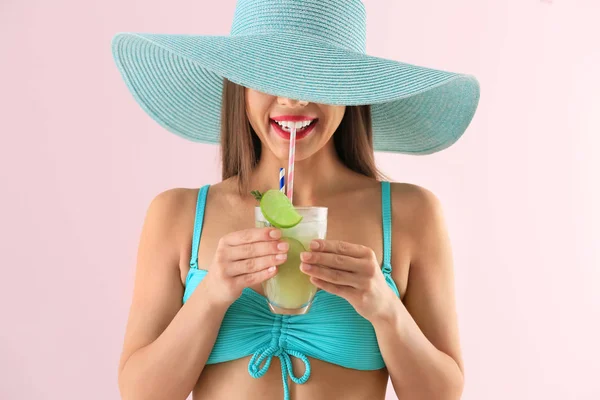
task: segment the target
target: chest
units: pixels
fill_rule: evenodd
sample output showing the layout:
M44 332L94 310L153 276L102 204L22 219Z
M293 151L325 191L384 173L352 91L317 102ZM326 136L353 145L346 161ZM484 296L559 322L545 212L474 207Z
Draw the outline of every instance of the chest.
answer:
M333 240L339 240L366 246L373 250L380 265L383 259L383 227L381 198L377 195L369 196L354 196L350 202L347 198L335 199L317 205L328 207L327 232L326 239ZM254 227L254 203L229 205L218 202L208 202L205 210L200 243L198 249L198 268L210 270L211 266L220 238L230 233ZM408 247L409 239L404 226L392 226L393 233L392 242L392 263L393 269L392 276L402 294L407 285L410 256ZM189 260L193 231L189 230L189 247L181 260ZM189 269L189 263L181 266L183 282ZM260 294L264 294L263 288L259 285L251 288Z

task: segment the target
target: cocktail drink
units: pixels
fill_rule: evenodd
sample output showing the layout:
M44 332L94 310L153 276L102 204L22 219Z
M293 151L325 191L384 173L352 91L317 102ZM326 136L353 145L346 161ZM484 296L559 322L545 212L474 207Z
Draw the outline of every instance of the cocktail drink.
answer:
M300 252L309 251L310 242L314 239L325 239L327 228L327 207L294 207L302 219L297 225L289 228L280 228L282 232L282 240L286 241L289 245L286 262L278 267L278 271L276 275L263 283L263 288L271 310L278 314L303 314L308 312L317 289L310 281L309 276L300 271ZM255 223L258 228L272 226L264 216L260 207L255 207Z

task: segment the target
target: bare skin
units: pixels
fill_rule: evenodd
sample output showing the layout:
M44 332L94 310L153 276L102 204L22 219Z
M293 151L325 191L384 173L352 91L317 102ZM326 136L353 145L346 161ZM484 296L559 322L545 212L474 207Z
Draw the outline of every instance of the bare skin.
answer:
M206 269L210 272L184 306L181 302L190 259L194 216L198 189L173 189L160 194L150 206L140 242L134 294L119 371L120 394L126 399L184 399L191 390L195 399L228 399L233 398L279 400L283 398L280 363L275 357L268 372L260 379L253 379L247 372L249 357L214 365L205 365L229 302L215 293L216 280L209 280L222 265L214 261L225 236L229 238L254 226L253 207L257 204L251 195L238 195L236 177L211 186L208 197L198 260L200 269ZM448 274L451 270L450 251L444 229L430 223L433 211L426 200L431 196L426 190L415 185L394 183L392 187L393 226L392 275L410 314L419 327L409 333L420 335L411 347L432 355L429 345L462 370L451 283ZM300 205L319 205L329 207L327 238L365 246L373 250L379 265L382 261L381 189L378 181L349 171L336 158L330 138L333 132L318 132L313 139L298 147L295 204ZM342 398L351 400L384 399L389 375L387 369L375 371L356 371L311 358L312 376L304 385L289 384L291 398L297 400ZM256 107L248 116L264 144L263 157L252 178L251 188L263 191L276 186L276 172L286 145L267 132L260 110L272 110L274 100L279 112L304 107L335 129L340 110L277 98L269 99L262 94L252 93L264 102L264 108ZM391 377L396 391L410 394L402 376ZM261 280L268 278L264 269L249 287L262 294ZM406 368L387 351L383 358L398 371ZM420 280L409 283L409 270L413 264L423 269L414 273ZM445 295L430 301L421 296L432 289ZM304 373L304 365L292 357L295 375ZM444 281L436 278L441 273L428 267L433 263L442 265ZM377 336L388 336L391 330L380 328ZM428 249L434 249L435 259L427 260ZM262 242L270 243L266 233Z
M359 201L349 206L343 195L320 204L328 206L331 211L328 221L328 238L344 240L365 245L375 249L380 261L382 256L380 189L378 182L358 177L356 183L364 187L362 196L355 194L356 198L364 197L367 207ZM331 399L341 395L340 389L343 388L344 399L384 399L388 376L386 370L372 371L358 371L348 369L315 359L310 359L312 371L310 380L304 385L290 385L292 398L303 399ZM249 357L228 363L206 366L194 390L194 398L240 398L242 392L247 399L283 398L279 360L275 357L267 374L258 380L251 377L247 371ZM236 198L236 188L232 181L211 187L207 207L202 240L199 250L199 268L204 268L210 271L212 258L219 238L225 234L253 226L253 208L256 204L255 200L249 197L243 201ZM399 249L394 270L397 276L406 275L408 266L406 258ZM187 262L191 248L188 244L182 257L183 262L180 268L183 279L187 273L189 266ZM226 207L230 210L236 210L234 215L222 220L218 215L227 215L222 212L228 198L234 202ZM304 372L304 365L292 357L295 374L299 376ZM365 212L365 208L369 208L368 218L357 220L354 216ZM193 205L197 190L192 190L187 194L190 198L189 204ZM260 284L251 287L259 293L264 294ZM230 379L233 373L235 377L235 383ZM233 383L229 385L225 384L228 379ZM192 206L189 211L193 219ZM191 236L192 232L189 228L187 234Z

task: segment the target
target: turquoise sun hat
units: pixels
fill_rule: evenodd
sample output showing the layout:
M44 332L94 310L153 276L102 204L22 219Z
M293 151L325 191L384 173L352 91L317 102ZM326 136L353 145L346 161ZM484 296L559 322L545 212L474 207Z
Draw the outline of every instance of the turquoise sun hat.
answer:
M233 82L268 94L330 105L371 105L374 150L412 154L430 154L444 149L455 143L463 134L474 116L480 97L479 83L474 76L424 67L372 56L366 54L366 12L361 0L237 0L230 36L135 33L117 33L112 40L113 57L126 84L135 99L148 114L167 130L194 142L219 143L223 78Z

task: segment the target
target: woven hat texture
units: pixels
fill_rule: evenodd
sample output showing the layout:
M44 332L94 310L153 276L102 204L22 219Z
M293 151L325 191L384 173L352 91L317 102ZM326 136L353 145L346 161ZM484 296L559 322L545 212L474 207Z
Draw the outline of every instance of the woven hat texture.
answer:
M115 35L112 41L113 57L126 84L135 99L148 114L168 131L195 142L219 143L223 78L243 86L274 95L332 105L371 105L375 150L411 154L430 154L449 147L461 137L472 120L479 101L479 82L472 75L434 69L368 55L366 51L366 15L364 6L360 0L238 0L230 34L225 36L140 33L123 32Z

